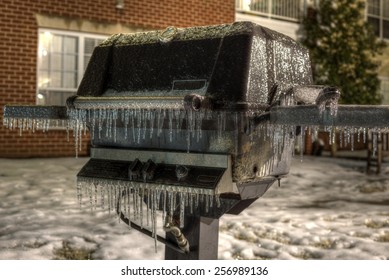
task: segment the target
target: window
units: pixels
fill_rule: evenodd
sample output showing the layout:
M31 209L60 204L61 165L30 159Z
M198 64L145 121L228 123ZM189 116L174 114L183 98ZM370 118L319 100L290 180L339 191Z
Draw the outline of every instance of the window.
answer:
M385 0L367 0L367 18L368 22L372 25L374 31L377 36L384 39L389 39L389 1Z
M306 0L236 0L236 7L237 11L250 12L260 16L264 16L270 18L292 21L297 21L300 19L303 6Z
M81 80L86 67L92 54L94 48L107 37L81 33L67 32L52 30L39 30L38 65L38 77L37 81L38 85L37 100L37 105L65 105L67 97L74 95Z

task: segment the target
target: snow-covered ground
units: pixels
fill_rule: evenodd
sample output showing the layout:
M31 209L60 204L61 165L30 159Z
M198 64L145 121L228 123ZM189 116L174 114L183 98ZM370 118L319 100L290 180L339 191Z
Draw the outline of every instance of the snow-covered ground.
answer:
M219 250L219 259L389 259L389 166L385 166L381 176L367 176L364 172L365 162L339 159L305 157L302 163L299 158L294 159L289 176L281 181L281 187L274 185L266 194L238 216L226 215L220 219ZM80 209L77 201L75 177L88 158L56 158L54 159L0 159L0 259L51 259L69 257L100 259L163 259L163 244L158 244L158 252L155 253L154 240L128 228L124 223L119 223L117 218L100 210L91 212L86 208Z

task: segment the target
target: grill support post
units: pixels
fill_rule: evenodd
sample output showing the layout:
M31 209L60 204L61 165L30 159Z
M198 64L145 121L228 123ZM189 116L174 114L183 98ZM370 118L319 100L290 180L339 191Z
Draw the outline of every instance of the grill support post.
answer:
M187 254L181 253L173 249L168 246L165 246L165 260L210 260L218 258L218 250L219 228L219 219L216 219L204 217L186 217L186 221L187 219L190 224L188 226L188 230L183 229L185 236L189 243L190 247L190 252ZM171 233L167 233L166 238L168 241L175 242L175 237Z

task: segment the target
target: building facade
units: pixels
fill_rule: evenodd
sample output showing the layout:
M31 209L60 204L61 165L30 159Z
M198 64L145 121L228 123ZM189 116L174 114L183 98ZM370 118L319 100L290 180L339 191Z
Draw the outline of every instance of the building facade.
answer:
M231 0L151 0L147 1L131 0L2 0L0 7L0 114L1 118L0 133L0 157L73 156L76 152L71 136L67 137L68 132L64 129L49 130L48 132L24 131L21 137L19 131L6 129L2 124L3 108L5 104L46 105L63 105L68 96L74 95L94 47L110 35L117 33L139 32L154 29L163 29L169 26L183 27L229 23L233 22L235 17L235 2ZM80 155L87 155L89 141L85 140Z

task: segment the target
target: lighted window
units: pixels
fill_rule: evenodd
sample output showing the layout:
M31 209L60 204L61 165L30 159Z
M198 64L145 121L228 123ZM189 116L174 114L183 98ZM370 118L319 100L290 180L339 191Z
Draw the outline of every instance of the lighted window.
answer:
M38 85L37 100L37 105L65 105L67 98L75 94L78 86L81 80L94 48L107 37L82 33L66 32L50 30L39 30L39 36L38 59L38 76L37 81Z

